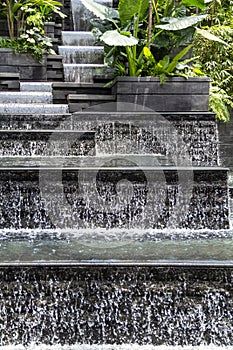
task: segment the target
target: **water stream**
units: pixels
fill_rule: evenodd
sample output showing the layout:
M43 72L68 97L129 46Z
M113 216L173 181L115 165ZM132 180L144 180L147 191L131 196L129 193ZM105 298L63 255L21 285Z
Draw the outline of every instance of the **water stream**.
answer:
M228 177L228 170L219 166L218 135L214 117L207 112L179 113L168 113L162 116L155 113L91 111L69 115L64 107L58 110L32 105L30 115L27 106L19 103L11 108L10 104L2 106L0 126L0 282L0 350L208 350L233 350L233 209L232 199L228 194L228 182L231 186L233 176ZM93 65L102 69L102 63L93 62L85 50L77 47L91 42L91 35L80 33L75 39L72 33L62 35L67 48L59 47L63 54L66 79L80 83L80 75L85 82L93 81ZM75 30L80 30L81 20L87 22L86 15L80 7L80 1L75 0L72 5L75 10ZM101 47L90 48L97 60L102 59ZM50 89L46 85L43 95L51 101ZM31 87L24 85L25 97ZM78 62L90 58L89 64ZM36 93L28 93L33 99Z

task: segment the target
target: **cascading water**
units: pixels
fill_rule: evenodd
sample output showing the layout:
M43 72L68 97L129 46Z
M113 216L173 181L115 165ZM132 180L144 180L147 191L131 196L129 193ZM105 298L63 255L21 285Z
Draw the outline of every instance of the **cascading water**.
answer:
M90 24L91 17L90 13L83 5L80 0L71 1L74 24L74 32L62 32L62 38L63 46L59 46L59 54L63 56L63 64L65 81L80 83L92 83L95 76L97 76L106 73L107 69L104 63L104 46L94 46L95 42L94 38L90 30L91 22ZM102 3L106 5L112 6L112 0L99 0L99 3Z
M77 31L87 31L91 30L91 21L90 21L93 17L90 13L84 6L80 0L75 0L71 1L71 6L73 18L74 30ZM113 0L98 0L95 2L112 7Z
M229 221L227 169L219 167L218 136L214 115L207 112L166 112L161 115L150 110L135 111L134 106L123 103L113 111L106 105L73 114L67 113L67 106L60 105L60 112L48 104L51 99L48 86L21 84L22 98L43 95L40 108L34 104L22 103L1 106L0 133L0 350L44 349L59 350L199 350L232 349L233 339L232 319L233 235ZM84 49L77 51L76 46L89 45L92 39L90 33L80 33L74 37L74 33L62 34L68 49L60 48L71 61L87 55ZM102 55L100 47L92 50Z

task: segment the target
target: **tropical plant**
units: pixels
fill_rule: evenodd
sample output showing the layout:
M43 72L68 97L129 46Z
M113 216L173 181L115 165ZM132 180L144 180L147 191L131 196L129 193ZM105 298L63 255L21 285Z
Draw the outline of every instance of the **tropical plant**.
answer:
M151 74L160 76L163 82L166 75L174 74L178 64L183 57L184 51L183 45L185 45L185 55L191 47L190 44L196 31L196 25L205 19L207 15L203 13L193 14L193 9L195 8L202 12L206 9L205 0L183 0L178 3L172 0L163 1L161 0L136 0L132 2L131 0L119 0L118 9L111 9L101 4L96 3L92 0L80 0L99 20L95 20L96 27L94 31L100 41L105 43L107 50L106 58L116 70L116 75L120 74L134 76ZM180 52L173 61L171 55L171 50L176 47L180 48ZM202 29L201 35L209 35ZM177 75L183 74L179 71ZM213 35L211 40L215 39Z
M55 53L52 48L52 40L44 35L44 22L50 19L50 16L57 14L62 18L66 16L60 11L61 3L55 0L0 0L0 14L6 17L8 25L9 39L0 39L0 47L5 48L11 48L15 51L27 53L39 61L41 61L43 55L48 54Z
M233 0L215 0L209 4L209 10L205 25L206 33L213 34L228 44L227 46L217 41L210 41L198 35L195 37L193 50L195 55L198 57L197 62L203 75L207 75L211 78L210 101L210 110L216 113L217 118L226 121L230 121L230 114L233 107L233 28Z
M34 57L34 58L40 62L41 61L44 54L56 54L53 50L53 45L51 39L45 36L41 35L39 29L35 28L31 29L29 29L24 33L20 36L18 38L10 39L6 39L0 38L0 48L10 48L14 50L16 52L20 52L29 54Z
M0 12L6 16L7 20L10 39L21 36L20 35L28 29L35 27L39 29L42 34L43 30L44 21L46 21L52 13L56 13L62 17L66 16L59 10L63 3L53 0L2 0L0 3L1 5Z

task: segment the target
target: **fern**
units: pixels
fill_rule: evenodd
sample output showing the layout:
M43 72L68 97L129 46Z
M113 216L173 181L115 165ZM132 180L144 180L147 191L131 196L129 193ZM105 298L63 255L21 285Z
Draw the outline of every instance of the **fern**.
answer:
M220 120L225 122L229 122L230 120L230 112L232 108L233 110L233 101L232 97L228 95L226 91L216 86L211 85L210 92L209 107L212 112L216 114L216 118Z

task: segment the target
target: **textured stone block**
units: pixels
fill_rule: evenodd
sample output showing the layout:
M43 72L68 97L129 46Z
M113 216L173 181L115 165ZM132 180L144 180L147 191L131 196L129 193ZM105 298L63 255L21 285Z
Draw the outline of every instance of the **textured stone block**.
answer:
M134 77L118 77L112 85L113 94L116 94L117 102L127 102L140 105L145 106L157 112L168 111L208 111L209 93L209 78L190 78L186 80L183 78L168 78L164 84L160 83L159 78L141 77L138 78Z

